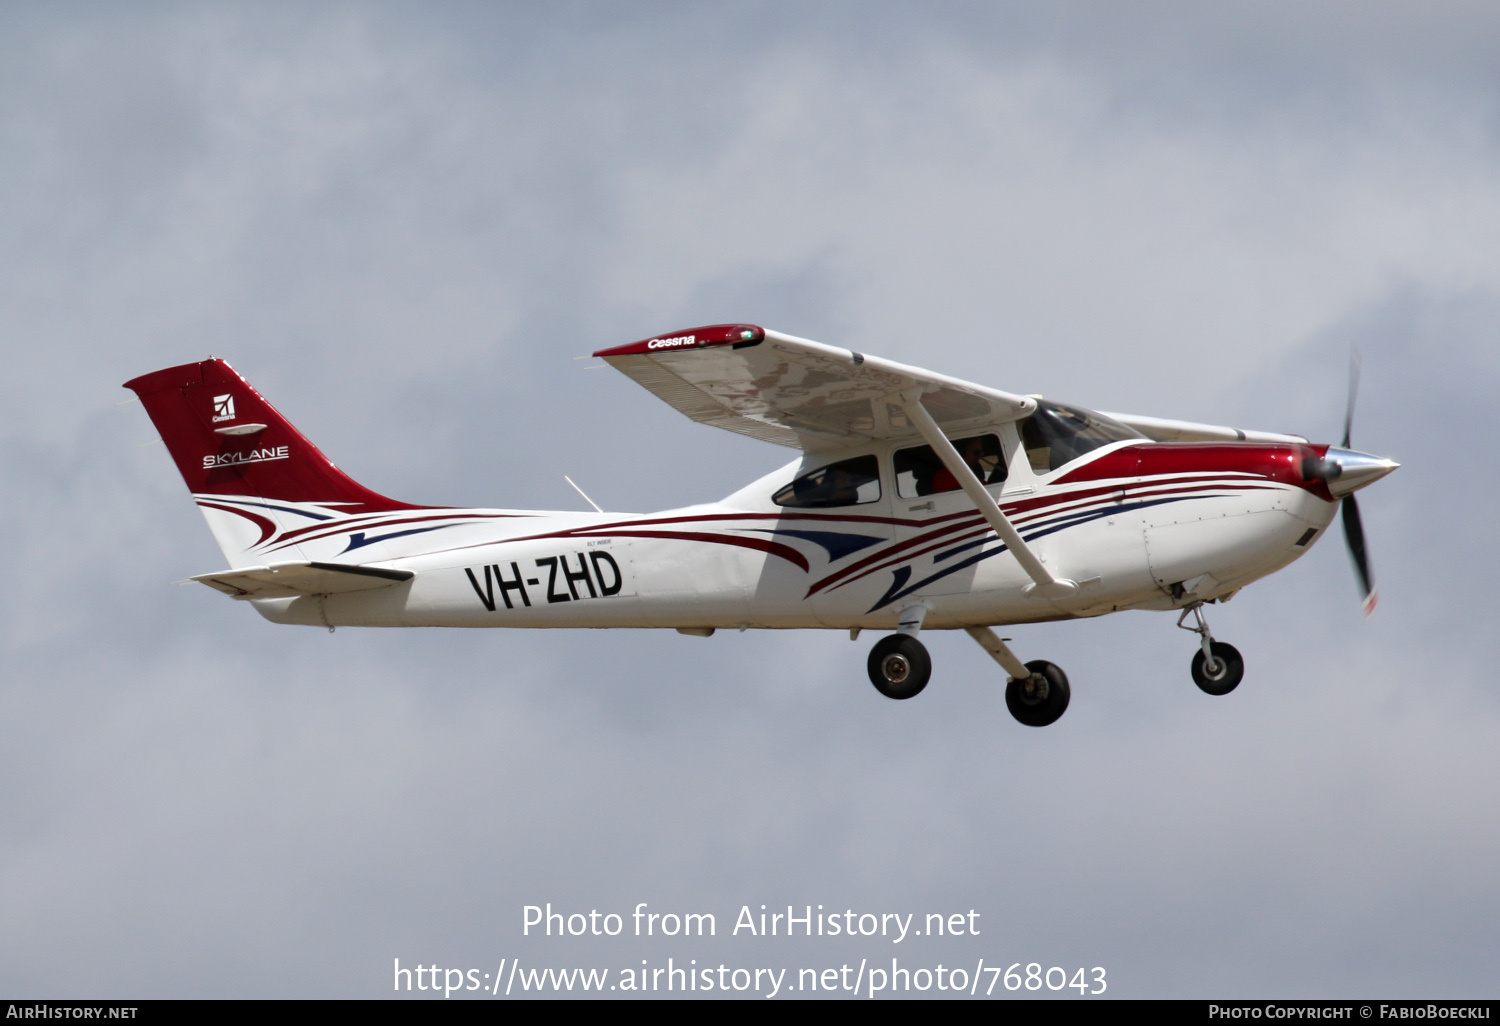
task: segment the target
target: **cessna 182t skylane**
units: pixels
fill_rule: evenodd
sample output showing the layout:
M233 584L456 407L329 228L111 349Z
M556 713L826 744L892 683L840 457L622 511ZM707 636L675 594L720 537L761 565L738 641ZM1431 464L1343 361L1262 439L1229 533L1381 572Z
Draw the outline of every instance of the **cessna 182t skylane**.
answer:
M1191 675L1205 693L1224 695L1240 683L1244 663L1234 647L1212 639L1202 609L1300 557L1318 539L1340 506L1368 609L1375 601L1353 492L1397 468L1392 461L1350 450L1347 425L1342 446L1312 445L1303 437L1092 411L1003 391L745 324L700 327L595 353L693 420L803 451L799 459L715 503L647 515L426 507L386 499L345 476L222 360L212 359L151 373L126 383L141 397L232 569L193 578L249 604L270 621L319 626L664 627L702 636L724 628L826 628L888 631L867 659L871 681L888 698L910 699L928 683L930 663L920 630L963 628L1008 672L1007 705L1021 724L1054 723L1070 701L1067 676L1051 661L1022 662L992 627L1142 609L1179 610L1178 624L1200 635Z

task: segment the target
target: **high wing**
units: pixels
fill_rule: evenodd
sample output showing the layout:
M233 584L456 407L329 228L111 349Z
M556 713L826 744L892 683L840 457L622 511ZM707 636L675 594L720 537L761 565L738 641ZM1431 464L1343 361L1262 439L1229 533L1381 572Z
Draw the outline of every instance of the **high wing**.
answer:
M850 447L865 441L919 436L898 395L920 390L922 405L945 432L957 433L969 428L1022 419L1036 410L1035 400L902 364L744 324L722 324L691 329L599 351L594 353L691 419L762 440L811 451Z

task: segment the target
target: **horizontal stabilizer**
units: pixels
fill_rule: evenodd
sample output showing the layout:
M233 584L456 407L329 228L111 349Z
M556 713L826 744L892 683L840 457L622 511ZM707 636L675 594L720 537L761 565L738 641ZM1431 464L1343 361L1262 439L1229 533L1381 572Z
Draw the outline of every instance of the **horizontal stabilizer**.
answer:
M1306 444L1309 440L1299 435L1243 430L1231 427L1119 413L1104 413L1103 415L1126 425L1155 441L1168 442L1246 441L1264 443Z
M414 572L319 562L286 562L200 575L191 578L238 599L267 598L346 593L392 586L415 577Z

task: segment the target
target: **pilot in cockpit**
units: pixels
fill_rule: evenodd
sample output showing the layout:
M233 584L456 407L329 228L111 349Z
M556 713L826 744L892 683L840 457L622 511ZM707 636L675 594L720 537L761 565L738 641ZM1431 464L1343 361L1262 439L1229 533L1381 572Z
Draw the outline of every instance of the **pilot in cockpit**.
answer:
M1000 458L998 453L990 454L986 453L985 436L967 439L960 453L965 464L971 469L981 482L989 483ZM940 466L932 477L929 492L936 493L958 490L960 486L956 478L946 466Z

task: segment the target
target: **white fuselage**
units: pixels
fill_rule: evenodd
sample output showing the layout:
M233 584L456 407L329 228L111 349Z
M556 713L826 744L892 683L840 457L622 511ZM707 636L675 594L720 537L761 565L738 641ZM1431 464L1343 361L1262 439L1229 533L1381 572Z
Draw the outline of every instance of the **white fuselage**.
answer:
M414 572L413 579L393 586L340 594L250 600L271 621L322 626L794 628L893 629L902 610L922 605L927 629L1031 622L1138 608L1164 609L1223 597L1295 560L1321 535L1338 506L1288 475L1294 447L1221 444L1171 445L1141 441L1113 443L1051 472L1035 473L1009 424L999 426L1009 458L1009 479L988 489L1052 574L1078 582L1078 592L1063 602L1027 595L1030 580L961 490L903 499L892 471L891 446L806 456L719 502L649 515L464 509L428 509L346 516L329 506L307 503L251 503L242 497L196 496L217 532L246 531L243 561L318 560ZM880 458L880 499L835 509L785 509L770 497L807 468L874 451ZM259 542L244 511L252 508L263 525Z

